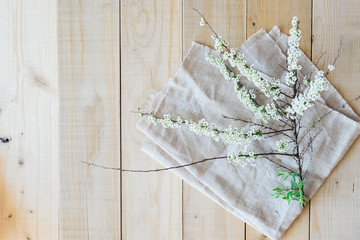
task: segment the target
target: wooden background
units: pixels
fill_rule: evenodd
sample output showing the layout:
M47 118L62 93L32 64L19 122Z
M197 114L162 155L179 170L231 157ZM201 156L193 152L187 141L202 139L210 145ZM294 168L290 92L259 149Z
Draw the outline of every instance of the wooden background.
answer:
M301 48L315 62L323 51L328 50L318 66L323 68L335 58L342 37L343 47L334 73L328 78L347 101L360 94L360 0L346 0L133 0L1 0L0 6L0 136L12 139L7 143L0 143L0 239L47 240L51 239L78 240L84 239L165 240L221 240L251 240L268 238L228 213L170 172L151 174L132 174L86 166L80 161L89 161L112 167L135 168L156 168L160 165L139 150L144 137L136 129L137 115L130 112L146 105L151 95L159 91L179 67L193 40L208 45L212 44L209 29L199 27L199 17L191 8L198 8L220 34L236 47L259 29L270 30L273 25L278 25L282 31L288 32L292 16L297 15L301 22L302 33ZM318 239L360 239L360 158L360 141L359 138L283 238L293 240ZM360 114L360 103L351 103L352 108Z

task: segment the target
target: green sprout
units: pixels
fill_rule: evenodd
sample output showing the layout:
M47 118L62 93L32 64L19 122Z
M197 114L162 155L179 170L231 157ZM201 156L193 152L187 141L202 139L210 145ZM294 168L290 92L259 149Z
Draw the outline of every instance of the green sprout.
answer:
M304 181L300 179L299 175L295 172L290 172L280 167L280 172L277 176L282 178L283 182L283 184L278 187L275 188L271 191L275 192L272 195L273 198L277 198L281 197L282 199L287 200L289 205L293 200L298 201L301 206L305 206L305 203L307 199L304 195L303 190L305 183ZM291 187L290 189L285 187L284 184L287 179L291 180Z

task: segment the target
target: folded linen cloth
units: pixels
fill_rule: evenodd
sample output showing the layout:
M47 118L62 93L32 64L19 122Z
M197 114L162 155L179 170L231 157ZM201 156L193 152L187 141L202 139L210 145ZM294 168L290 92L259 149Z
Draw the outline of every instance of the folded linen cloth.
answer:
M279 169L275 163L258 158L255 166L234 166L225 159L221 159L172 170L177 175L219 204L225 209L272 239L279 239L303 210L296 201L288 205L286 201L271 198L271 189L281 184L281 180L277 176ZM153 97L150 109L157 117L168 113L174 117L178 115L185 119L197 121L204 118L211 123L224 127L231 125L240 128L246 126L242 123L223 118L223 115L248 119L254 115L242 105L234 92L232 83L226 81L218 69L205 60L205 53L210 52L215 55L220 56L217 52L207 47L194 42L180 68L159 93ZM337 107L346 102L331 85L329 89L322 94L322 99L316 102L314 107L305 112L302 122L304 126L312 124L319 116L335 109L332 113L326 116L318 127L323 130L313 142L312 157L308 154L304 163L305 180L306 184L304 191L308 198L312 197L337 164L360 133L359 116L347 105L343 108ZM142 149L154 159L166 167L189 163L206 158L221 156L226 156L229 151L237 149L238 145L225 143L221 141L217 142L206 136L198 136L185 127L173 129L165 129L160 124L154 125L149 122L147 118L141 118L136 127L146 135ZM260 71L263 78L274 77L280 78L284 83L286 61L287 37L275 26L268 34L262 29L245 41L241 47L240 52L244 54L246 61ZM299 59L299 65L303 66L299 77L314 75L318 70L303 53ZM277 139L269 138L268 141L261 141L250 146L254 152L262 152L273 148ZM294 160L278 158L275 160L292 169L297 170L297 166ZM252 86L248 80L242 79L242 84Z

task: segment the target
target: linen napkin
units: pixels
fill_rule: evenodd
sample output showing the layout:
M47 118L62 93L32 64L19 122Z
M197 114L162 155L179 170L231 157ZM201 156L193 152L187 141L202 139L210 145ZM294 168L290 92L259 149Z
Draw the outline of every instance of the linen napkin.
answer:
M271 162L258 158L255 166L248 165L244 167L231 165L226 159L221 159L172 170L177 175L206 195L225 209L272 239L280 239L302 210L298 203L293 201L289 206L285 200L271 198L271 189L282 184L281 180L277 176L279 169L277 165ZM205 53L210 52L219 57L217 52L201 44L193 43L180 68L164 87L153 97L149 111L153 112L157 116L170 113L172 117L180 116L184 119L198 121L204 117L208 122L224 127L231 126L241 128L247 126L243 123L225 119L223 115L245 119L254 118L252 113L244 107L234 92L232 83L226 81L218 69L205 60ZM337 164L360 133L359 116L347 105L341 109L337 107L346 102L331 85L329 89L322 94L322 99L316 102L314 107L305 112L302 122L304 126L310 126L319 116L328 112L333 109L332 113L326 116L318 126L322 131L313 142L312 154L307 153L303 168L305 183L304 191L308 199L312 197ZM141 149L165 167L173 166L190 163L201 159L227 155L229 151L239 149L237 144L226 144L221 141L217 142L206 136L198 136L185 127L173 129L165 129L159 124L153 125L144 117L139 120L137 128L146 135L143 145ZM283 83L286 72L283 68L286 64L287 37L276 26L268 33L261 29L242 44L240 50L245 56L246 61L260 71L263 78L274 77L280 78ZM304 76L313 76L318 71L309 59L302 53L299 59L299 63L303 68L299 74L300 80ZM267 151L274 149L276 138L269 138L268 140L252 143L251 148L255 153ZM288 158L277 158L274 160L292 169L297 170L296 162ZM252 86L250 82L244 78L240 80L245 85Z

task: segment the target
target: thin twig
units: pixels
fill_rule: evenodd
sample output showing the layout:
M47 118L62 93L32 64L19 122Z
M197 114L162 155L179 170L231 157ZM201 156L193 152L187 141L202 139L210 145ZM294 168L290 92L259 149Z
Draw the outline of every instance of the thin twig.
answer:
M287 72L289 72L289 70L285 67L280 64L278 64L281 68Z
M360 98L360 94L359 96L342 104L336 106L332 109L326 113L320 118L316 121L314 121L312 125L307 127L307 128L304 132L300 139L299 144L301 143L306 136L310 131L310 129L315 128L317 124L321 122L323 119L334 111L340 108L343 108L351 103L359 100Z
M306 147L301 151L300 156L302 159L308 149L311 148L312 148L312 144L315 139L322 131L322 129L320 130L316 133L314 137L311 137L311 135L308 136L310 136L310 140Z
M272 128L269 126L264 126L266 125L256 123L250 120L246 120L238 118L231 117L224 115L222 115L223 118L236 121L240 121L246 123L253 124L253 125L261 127L272 130L278 130L273 128Z
M288 171L293 173L294 171L289 168L286 167L280 164L265 156L262 157L273 163L279 166L280 167L287 169Z
M332 64L333 65L335 65L336 62L340 56L341 49L343 44L343 36L341 36L340 41L340 45L336 56Z
M206 161L211 161L219 159L225 159L228 157L226 156L220 156L222 157L217 157L205 159L190 163L189 164L179 165L164 168L154 169L145 170L129 169L122 169L123 172L142 172L140 173L154 172L165 171L173 169L188 167L188 166L195 165L201 163L208 162Z
M320 61L325 54L326 52L326 50L323 52L322 53L319 57L314 65L317 66L320 62ZM311 74L310 73L310 75L311 75Z
M222 156L218 157L208 158L193 162L186 164L173 166L164 168L156 169L143 170L133 169L122 169L123 172L139 172L143 173L154 172L165 171L173 169L182 168L194 165L205 162L210 161L221 159L226 159L229 157L225 156ZM295 156L293 154L281 153L258 153L260 154L255 154L252 156L260 156L260 157L273 155L287 156L291 157ZM289 170L291 170L284 166L266 158L268 160L276 164ZM249 157L249 155L241 155L241 157Z
M218 37L219 39L219 36L213 29L206 19L202 13L195 8L192 9L195 10L204 20L204 21L213 33L217 39ZM230 51L227 46L223 45L228 52L230 52Z
M104 166L89 162L83 161L80 162L87 164L88 166L92 166L102 168L108 170L121 170L120 168L110 167L108 167Z
M290 99L292 99L294 98L288 95L283 92L281 92L281 94Z
M287 106L291 107L291 105L287 102L283 100L280 99L276 100L284 104L283 106Z
M80 162L87 164L89 166L99 167L100 168L110 170L115 170L119 171L120 170L124 172L134 172L143 173L156 172L165 171L173 169L182 168L197 164L220 159L227 159L227 156L222 156L218 157L208 158L205 159L186 164L173 166L164 168L156 169L141 170L137 169L124 169L104 166L89 162L83 161ZM260 154L255 154L252 156L259 156L261 157L273 155L287 156L291 157L295 156L293 154L281 153L258 153ZM293 171L292 170L268 158L264 158L266 159L273 163L274 163L279 166L287 169L291 171ZM249 157L249 155L241 155L241 157Z

